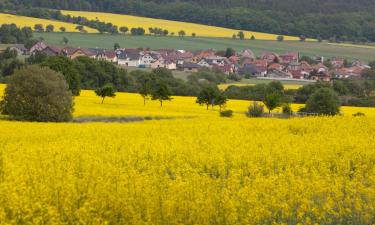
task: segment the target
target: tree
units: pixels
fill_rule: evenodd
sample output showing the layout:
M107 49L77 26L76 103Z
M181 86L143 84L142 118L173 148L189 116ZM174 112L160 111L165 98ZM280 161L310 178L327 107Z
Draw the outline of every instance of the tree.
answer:
M316 113L322 115L335 115L339 113L340 111L340 102L338 96L332 89L328 88L319 88L312 94L306 103L306 112L312 113Z
M119 29L121 33L126 34L129 30L129 28L125 26L121 26L123 27L119 27L121 28Z
M264 100L263 102L269 110L269 114L271 114L271 111L278 107L280 107L282 102L281 99L281 97L279 93L273 92L275 93L268 94Z
M84 26L80 25L77 25L75 29L81 32L84 32Z
M196 33L192 33L192 37L195 38L196 37Z
M238 36L240 40L244 40L245 39L245 35L243 31L239 31L237 35Z
M277 37L277 41L281 42L284 41L284 36L280 35L278 36Z
M232 48L227 48L225 53L225 57L229 58L230 57L235 55L236 53L234 49Z
M256 102L253 102L249 107L247 112L246 113L247 116L250 117L262 117L262 116L264 112L264 106Z
M138 92L142 97L144 101L144 105L146 105L146 100L148 99L152 92L152 88L153 86L154 80L152 76L152 73L148 73L143 71L140 71L138 75L137 73Z
M66 46L68 44L69 40L67 37L63 37L63 42Z
M102 87L95 90L96 95L102 98L102 100L101 104L103 104L106 97L110 97L114 98L116 95L116 90L112 84L107 84Z
M164 31L163 29L163 36L168 36L169 32L169 31L165 29Z
M179 37L184 37L186 34L184 30L180 30L178 33Z
M62 32L66 32L66 28L65 27L61 27L58 29Z
M8 79L8 84L5 90L4 100L0 103L0 108L3 113L8 115L13 118L21 120L45 122L61 122L70 121L72 118L73 104L72 95L67 84L62 75L48 68L42 68L39 66L29 66L29 67L19 70Z
M54 30L54 26L51 24L50 24L46 26L46 32L53 32Z
M252 35L250 39L253 40L255 40L256 39L254 35Z
M34 29L36 32L43 32L44 30L44 28L42 24L35 24Z
M121 48L119 44L117 43L115 43L114 46L114 50L117 50Z
M172 94L168 86L165 81L161 80L157 80L154 85L152 89L151 95L151 99L154 100L158 100L160 103L161 108L163 105L163 101L168 100L172 100L171 96Z
M206 106L207 111L210 105L213 107L215 105L215 101L220 93L220 92L217 86L215 85L207 85L203 87L197 96L196 104L197 103L201 105L206 105Z
M233 34L232 37L232 39L237 39L237 35L235 34Z
M64 75L65 79L69 86L70 91L71 90L73 95L78 96L80 93L81 86L80 81L80 75L76 69L74 64L73 61L66 57L60 56L51 56L53 57L48 57L41 65L49 68L57 72L61 72Z
M300 38L301 43L302 42L306 41L306 36L305 35L301 35Z
M227 103L228 99L226 95L223 91L219 91L216 96L214 102L214 104L219 106L220 110L220 112L222 112L222 108L225 107L226 103Z

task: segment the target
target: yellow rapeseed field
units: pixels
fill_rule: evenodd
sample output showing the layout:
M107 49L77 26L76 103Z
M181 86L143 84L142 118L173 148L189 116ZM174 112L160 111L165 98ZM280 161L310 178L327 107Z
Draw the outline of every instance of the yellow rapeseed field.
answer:
M184 30L187 36L191 36L195 32L197 36L206 37L221 37L230 38L234 34L238 34L239 30L230 29L219 27L203 25L192 23L182 22L167 20L150 18L135 16L116 14L95 12L75 11L62 11L62 13L66 15L79 16L85 17L92 20L98 20L111 23L119 27L126 26L130 28L137 27L143 27L148 34L148 27L158 27L163 29L167 29L170 33L174 32L176 36L180 30ZM276 40L278 35L265 33L255 32L249 31L245 31L245 37L249 39L253 34L256 39L263 40ZM290 36L284 36L284 40L299 40L299 38Z
M161 108L157 102L148 101L145 107L141 97L135 94L118 93L116 98L107 100L101 105L100 100L92 91L83 91L81 96L75 99L76 116L91 115L133 115L176 116L171 120L158 120L135 123L31 123L0 120L0 224L188 224L375 224L375 109L354 108L342 108L347 116L292 119L250 119L243 116L249 101L230 101L228 107L236 111L234 118L219 118L217 110L207 110L194 103L194 98L176 97ZM366 117L352 117L350 113L359 111L366 112ZM0 85L1 94L5 85Z
M79 31L75 29L77 25L75 24L57 21L52 20L42 19L30 17L20 16L2 13L0 13L0 24L9 24L13 23L17 25L19 27L25 27L27 26L32 28L33 29L35 24L42 24L46 29L46 26L50 24L54 25L55 29L53 30L56 32L60 32L59 28L61 27L65 27L66 28L66 32L77 32ZM94 29L88 27L84 27L84 29L90 33L97 33L98 31Z

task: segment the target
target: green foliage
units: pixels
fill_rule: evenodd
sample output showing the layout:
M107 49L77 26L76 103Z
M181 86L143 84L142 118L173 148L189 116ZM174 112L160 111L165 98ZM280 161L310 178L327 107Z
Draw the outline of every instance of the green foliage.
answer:
M0 27L0 43L5 44L15 44L15 43L19 44L23 43L24 44L31 40L32 40L33 35L32 30L30 27L25 27L21 29L19 28L14 24L2 24Z
M282 113L288 115L292 115L293 113L293 111L290 104L283 104L282 109Z
M114 50L117 50L121 48L119 44L117 43L115 43L114 46Z
M352 115L355 117L364 117L365 115L365 114L361 112L358 112Z
M137 35L141 36L145 34L145 30L141 27L137 27L139 28L132 28L131 31L131 35L137 36L135 35Z
M207 111L210 105L213 107L215 105L215 101L217 97L220 93L220 91L216 85L205 85L207 86L203 86L197 97L196 103L197 103L201 105L206 105L206 106Z
M57 72L61 72L64 75L65 79L69 86L69 89L72 91L73 95L77 96L80 94L81 86L80 80L80 76L74 65L73 61L65 57L61 56L54 56L52 57L48 57L41 65L49 68Z
M306 85L305 85L297 90L296 96L295 97L295 101L298 103L305 103L314 92L318 89L326 87L330 87L329 83L321 82L315 82L317 83Z
M262 117L264 113L264 106L256 102L253 102L249 107L247 113L245 114L249 117Z
M312 94L306 103L306 112L311 113L316 113L320 115L335 115L339 113L340 111L340 102L338 96L332 89L328 88L319 88Z
M112 84L107 84L102 87L95 90L96 95L102 98L102 102L101 103L103 104L106 97L110 97L114 98L116 95L116 90Z
M227 118L233 117L233 111L231 110L224 110L226 111L221 111L220 114L221 117L229 117Z
M280 35L278 36L277 37L277 41L281 42L284 41L284 36Z
M240 40L244 40L245 39L245 35L243 31L239 31L237 35Z
M282 101L281 100L281 95L278 93L275 92L268 94L264 100L263 101L264 105L268 108L269 112L270 115L271 111L280 106L281 106Z
M230 57L235 55L236 53L236 51L232 48L227 48L225 52L225 57L229 58Z
M61 122L70 121L72 118L73 105L72 96L67 84L62 75L48 68L42 68L38 66L30 66L26 68L16 71L16 73L9 78L9 81L5 91L4 99L1 104L1 111L6 114L15 119L21 120L45 122Z
M53 32L54 30L54 26L51 24L50 24L46 26L46 32Z
M124 34L128 32L129 30L129 28L125 26L123 26L119 28L120 32L124 33Z
M170 100L168 101L172 100L171 96L172 94L166 82L162 80L157 80L154 84L152 88L151 97L152 100L158 100L160 103L161 108L163 105L163 101Z

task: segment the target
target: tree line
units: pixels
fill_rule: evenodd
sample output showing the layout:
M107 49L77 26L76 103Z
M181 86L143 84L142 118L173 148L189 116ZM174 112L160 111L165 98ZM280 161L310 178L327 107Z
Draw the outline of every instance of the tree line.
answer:
M310 38L337 40L349 40L357 42L375 41L375 7L372 0L361 0L357 1L351 0L315 0L311 1L289 0L282 1L270 0L239 1L235 0L182 0L176 1L154 0L121 0L117 1L109 0L59 0L55 1L45 0L18 0L12 1L0 0L0 7L15 10L27 7L42 7L46 8L80 10L99 11L127 14L206 24L220 26L242 30L249 30L287 35L304 36Z

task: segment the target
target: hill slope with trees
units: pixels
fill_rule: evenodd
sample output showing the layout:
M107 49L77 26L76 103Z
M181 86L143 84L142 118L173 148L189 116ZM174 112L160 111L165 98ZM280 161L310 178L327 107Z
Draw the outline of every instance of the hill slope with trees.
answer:
M372 0L274 0L181 0L177 1L157 0L60 0L53 1L48 0L0 0L0 9L13 9L29 7L39 7L61 9L98 11L120 13L158 18L222 26L231 28L273 33L282 33L288 35L303 35L314 38L320 37L326 39L360 41L375 41L375 5Z

